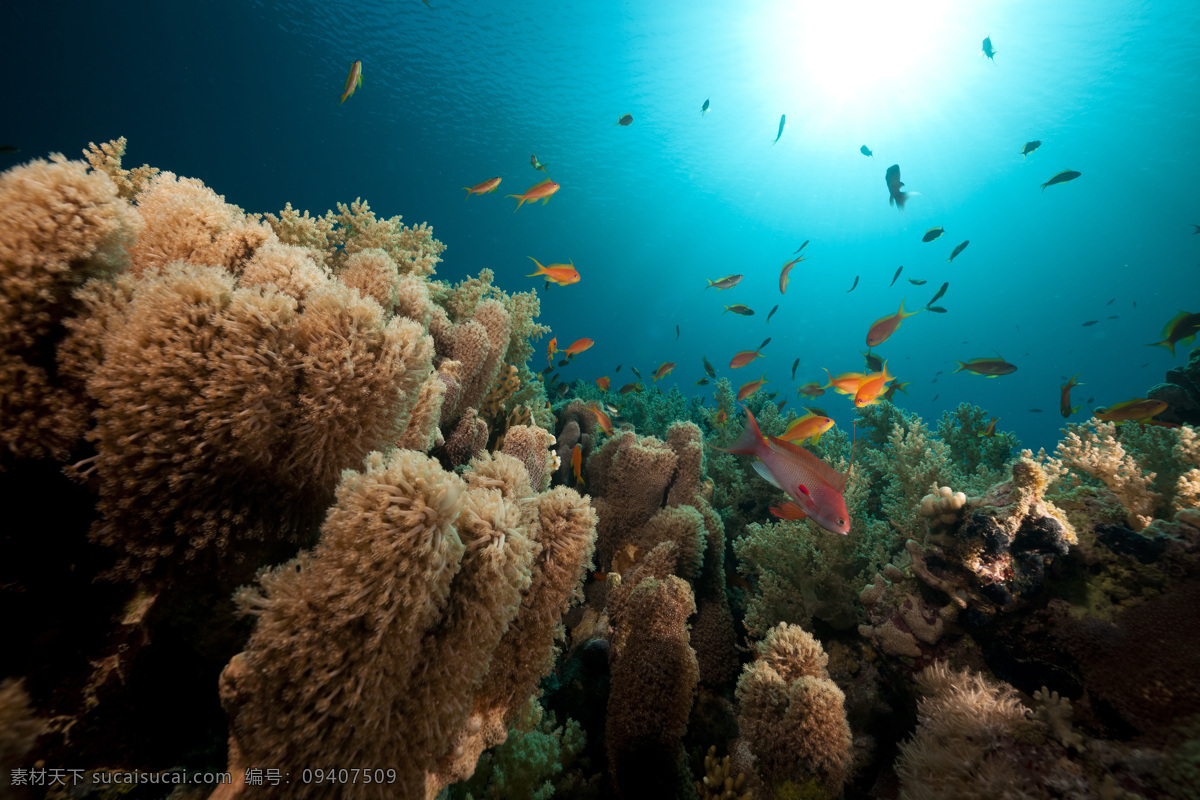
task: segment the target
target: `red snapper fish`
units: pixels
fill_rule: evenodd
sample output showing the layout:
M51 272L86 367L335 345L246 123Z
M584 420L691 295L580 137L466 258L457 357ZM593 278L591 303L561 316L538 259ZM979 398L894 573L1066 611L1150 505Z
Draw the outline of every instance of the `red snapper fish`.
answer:
M784 519L798 519L807 516L823 529L844 535L850 532L849 516L843 495L848 475L840 473L802 447L775 437L764 437L749 409L744 407L748 421L740 436L730 448L715 448L729 453L754 455L756 460L753 466L760 476L787 494L791 500L778 508L771 508L771 514Z

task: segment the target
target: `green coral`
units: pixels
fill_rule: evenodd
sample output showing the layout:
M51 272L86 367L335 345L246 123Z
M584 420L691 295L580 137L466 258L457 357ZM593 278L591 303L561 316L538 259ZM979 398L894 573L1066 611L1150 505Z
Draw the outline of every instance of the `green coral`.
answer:
M1009 464L1014 460L1019 441L1011 432L996 431L991 437L983 435L990 423L990 417L982 408L962 402L954 410L944 412L937 426L937 435L948 447L948 460L956 475L953 489L971 494L982 494L988 487L1006 479Z
M568 717L564 726L557 726L554 712L545 712L539 703L531 698L518 716L505 742L482 756L472 778L449 787L449 797L458 800L501 800L507 798L529 798L533 800L546 800L552 797L578 797L588 781L583 780L581 755L586 745L586 736L579 724Z

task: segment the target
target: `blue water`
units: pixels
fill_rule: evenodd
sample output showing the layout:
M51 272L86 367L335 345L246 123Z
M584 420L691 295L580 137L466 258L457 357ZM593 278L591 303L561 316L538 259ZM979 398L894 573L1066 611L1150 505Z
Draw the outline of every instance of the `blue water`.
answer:
M1192 2L957 2L861 3L848 15L821 3L645 2L326 2L219 2L2 4L0 140L22 148L0 165L58 150L76 157L87 142L128 136L127 165L146 163L202 180L248 211L279 210L285 202L317 212L363 196L379 214L429 222L448 248L438 276L453 281L490 267L506 290L531 288L529 255L544 263L574 261L582 282L542 293L542 314L562 346L584 336L597 341L562 377L625 381L633 364L645 375L666 360L680 364L667 381L695 393L703 354L737 385L767 372L771 389L796 400L793 385L861 367L866 330L877 317L924 304L946 280L945 313L912 316L878 351L910 392L900 403L930 420L962 401L981 405L1034 450L1059 438L1058 388L1067 375L1082 373L1074 402L1104 405L1143 394L1188 352L1145 347L1178 310L1200 311L1200 200L1200 9ZM501 195L520 192L545 177L528 164L534 152L563 189L546 204L520 208ZM1020 368L998 379L951 373L955 361L998 354ZM895 162L914 197L903 214L888 205L883 172ZM769 335L768 357L738 372L724 368L735 351L754 348ZM364 86L342 106L336 102L352 60L363 60ZM804 240L811 240L784 296L778 292L779 268ZM852 416L846 399L829 394L817 401L845 426ZM463 201L463 187L498 175L500 192ZM704 290L705 281L734 273L747 276L733 291ZM1042 192L1039 185L1068 167L1083 177ZM720 313L735 301L757 309L753 318ZM996 60L979 55L982 37L991 36ZM945 258L965 238L972 243L952 265ZM947 235L922 244L925 229L941 225ZM1022 159L1021 145L1035 138L1042 149ZM789 124L773 146L781 113Z

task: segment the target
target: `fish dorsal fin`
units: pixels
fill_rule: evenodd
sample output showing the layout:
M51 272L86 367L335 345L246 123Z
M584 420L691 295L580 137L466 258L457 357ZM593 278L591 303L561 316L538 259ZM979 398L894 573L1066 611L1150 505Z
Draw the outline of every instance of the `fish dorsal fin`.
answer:
M844 488L847 476L839 472L821 460L804 448L770 435L768 441L769 446L777 452L787 454L797 458L807 467L816 472L824 481L832 486L840 493Z
M756 459L752 466L759 475L778 489L782 488L774 476L769 471L761 460Z

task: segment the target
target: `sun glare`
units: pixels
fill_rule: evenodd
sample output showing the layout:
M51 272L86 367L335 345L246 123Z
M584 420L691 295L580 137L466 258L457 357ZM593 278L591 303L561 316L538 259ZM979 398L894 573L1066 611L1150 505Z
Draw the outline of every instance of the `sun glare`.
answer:
M944 0L899 3L892 0L860 0L856 2L816 2L808 1L776 4L767 19L755 25L769 37L765 51L778 59L773 70L775 77L806 88L806 93L833 105L868 104L896 88L907 85L932 67L931 56L937 52L936 41L953 6Z

